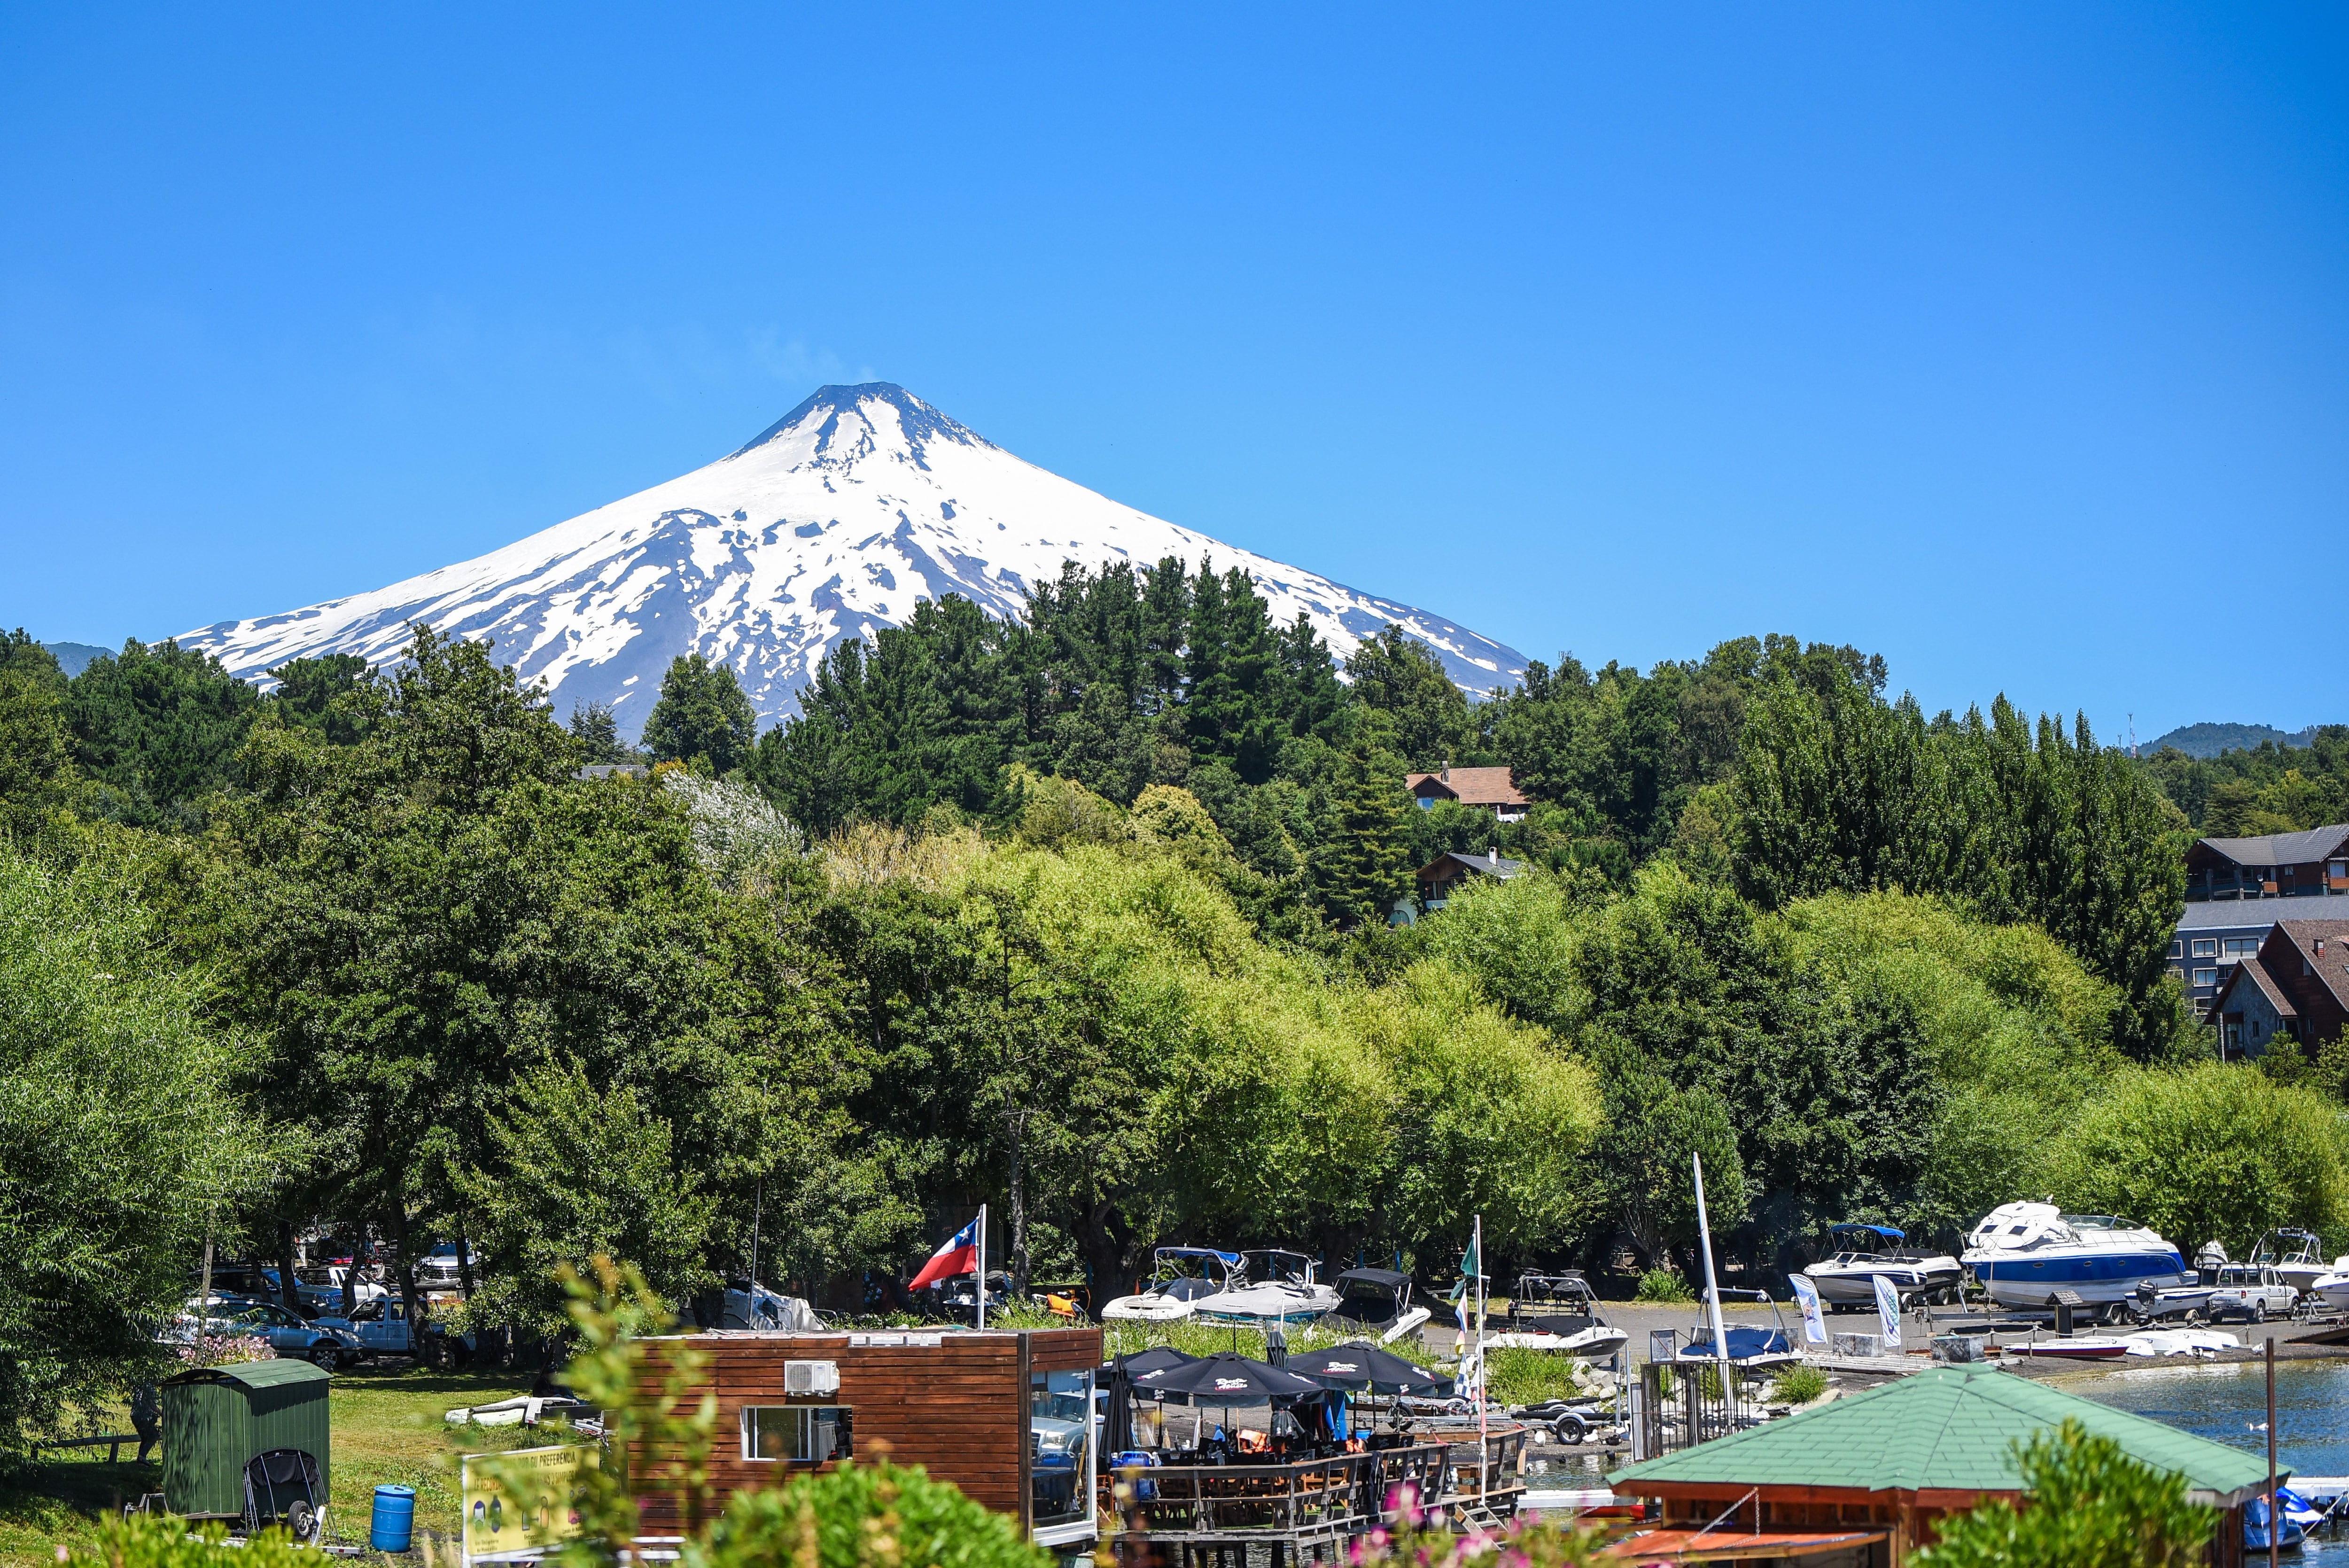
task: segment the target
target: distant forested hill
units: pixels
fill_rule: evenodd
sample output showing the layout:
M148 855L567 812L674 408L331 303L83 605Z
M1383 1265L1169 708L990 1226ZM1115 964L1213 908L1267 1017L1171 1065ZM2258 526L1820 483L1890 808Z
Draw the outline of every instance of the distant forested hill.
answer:
M2255 749L2264 743L2273 743L2281 747L2307 748L2313 742L2315 726L2291 734L2264 725L2203 722L2178 727L2145 746L2144 752L2149 755L2168 748L2199 759L2215 758L2225 751Z

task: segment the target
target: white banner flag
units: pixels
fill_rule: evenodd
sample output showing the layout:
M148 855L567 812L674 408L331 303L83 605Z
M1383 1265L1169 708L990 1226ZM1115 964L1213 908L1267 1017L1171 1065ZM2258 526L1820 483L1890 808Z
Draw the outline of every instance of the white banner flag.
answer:
M1900 1331L1900 1305L1897 1291L1888 1277L1878 1274L1873 1279L1879 1315L1882 1342L1886 1350L1898 1352L1901 1348Z
M1816 1286L1808 1278L1801 1274L1791 1274L1788 1281L1801 1312L1806 1340L1811 1344L1823 1346L1828 1343L1828 1336L1824 1325L1820 1300Z

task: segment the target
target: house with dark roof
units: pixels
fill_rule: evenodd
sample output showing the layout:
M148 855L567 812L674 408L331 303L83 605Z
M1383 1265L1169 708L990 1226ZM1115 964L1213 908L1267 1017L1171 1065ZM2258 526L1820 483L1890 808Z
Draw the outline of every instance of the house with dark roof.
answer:
M2297 832L2246 838L2202 838L2188 851L2188 902L2349 894L2349 824L2336 824Z
M1416 874L1421 905L1431 913L1443 908L1453 892L1462 882L1472 877L1488 877L1506 882L1522 873L1526 868L1526 861L1500 856L1495 848L1484 855L1448 851L1420 869Z
M1631 1465L1608 1478L1615 1494L1659 1500L1661 1511L1653 1527L1610 1545L1604 1555L1634 1563L1803 1563L1806 1568L1891 1568L1936 1539L1941 1521L1989 1501L2023 1499L2015 1446L2075 1419L2092 1435L2115 1439L2128 1458L2160 1473L2183 1477L2189 1499L2221 1511L2209 1558L2215 1568L2236 1568L2244 1562L2242 1506L2264 1490L2268 1468L2260 1457L1986 1365L1955 1365L1923 1370L1802 1412Z
M2303 912L2306 906L2283 905L2285 899L2349 895L2349 823L2292 833L2234 839L2203 838L2188 850L2188 902L2179 919L2169 954L2169 970L2182 981L2189 998L2206 1018L2241 959L2258 952L2277 921Z
M1499 821L1521 820L1532 802L1516 786L1513 769L1506 767L1453 768L1448 765L1436 773L1407 773L1405 783L1421 810L1431 809L1438 800L1452 799L1465 805L1491 810Z
M2260 1056L2277 1038L2304 1042L2312 1050L2341 1037L2349 1021L2349 919L2336 920L2283 920L2275 923L2257 952L2239 961L2213 1000L2209 1016L2218 1028L2223 1054L2231 1060Z

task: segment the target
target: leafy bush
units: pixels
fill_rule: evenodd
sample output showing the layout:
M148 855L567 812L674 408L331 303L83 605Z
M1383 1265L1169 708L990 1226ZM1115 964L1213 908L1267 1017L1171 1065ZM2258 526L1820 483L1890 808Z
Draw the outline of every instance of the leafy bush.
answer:
M1817 1367L1800 1364L1792 1364L1782 1368L1772 1384L1768 1395L1769 1402L1794 1405L1807 1404L1826 1392L1827 1386L1826 1375Z
M900 1468L884 1459L873 1465L848 1462L829 1472L796 1477L784 1489L739 1492L695 1559L698 1568L744 1568L788 1562L797 1568L865 1568L874 1563L903 1563L930 1568L1046 1568L1052 1556L1022 1540L1016 1521L984 1508L949 1483L931 1480L920 1467Z
M1644 1303L1676 1304L1693 1303L1694 1295L1686 1280L1676 1269L1668 1266L1649 1269L1641 1276L1634 1295L1634 1301Z
M2114 1439L2090 1435L2074 1420L2053 1431L2041 1433L2014 1451L2027 1496L2024 1509L1999 1500L1943 1522L1938 1542L1918 1555L1918 1568L2181 1568L2202 1560L2221 1517L2216 1511L2189 1502L2184 1475L2159 1473L2129 1459Z
M285 1531L270 1529L244 1544L229 1544L223 1525L207 1525L200 1534L191 1534L188 1521L159 1513L140 1513L123 1517L109 1516L101 1522L95 1549L85 1548L71 1553L69 1562L83 1568L315 1568L320 1558L316 1549L296 1547Z
M1487 1349L1487 1388L1493 1396L1512 1406L1565 1398L1576 1390L1569 1357L1560 1352L1519 1346Z

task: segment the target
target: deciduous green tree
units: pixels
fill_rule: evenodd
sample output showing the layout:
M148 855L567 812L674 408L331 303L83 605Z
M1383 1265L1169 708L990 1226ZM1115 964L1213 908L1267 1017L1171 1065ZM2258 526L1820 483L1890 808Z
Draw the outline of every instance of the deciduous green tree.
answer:
M72 872L55 871L0 846L0 1455L18 1456L30 1437L56 1431L70 1402L113 1398L151 1368L153 1323L184 1300L191 1261L211 1227L228 1228L239 1206L300 1154L297 1142L264 1132L251 1110L230 1092L240 1048L202 1019L207 1001L201 980L172 966L153 920L133 895L129 872L91 857Z

